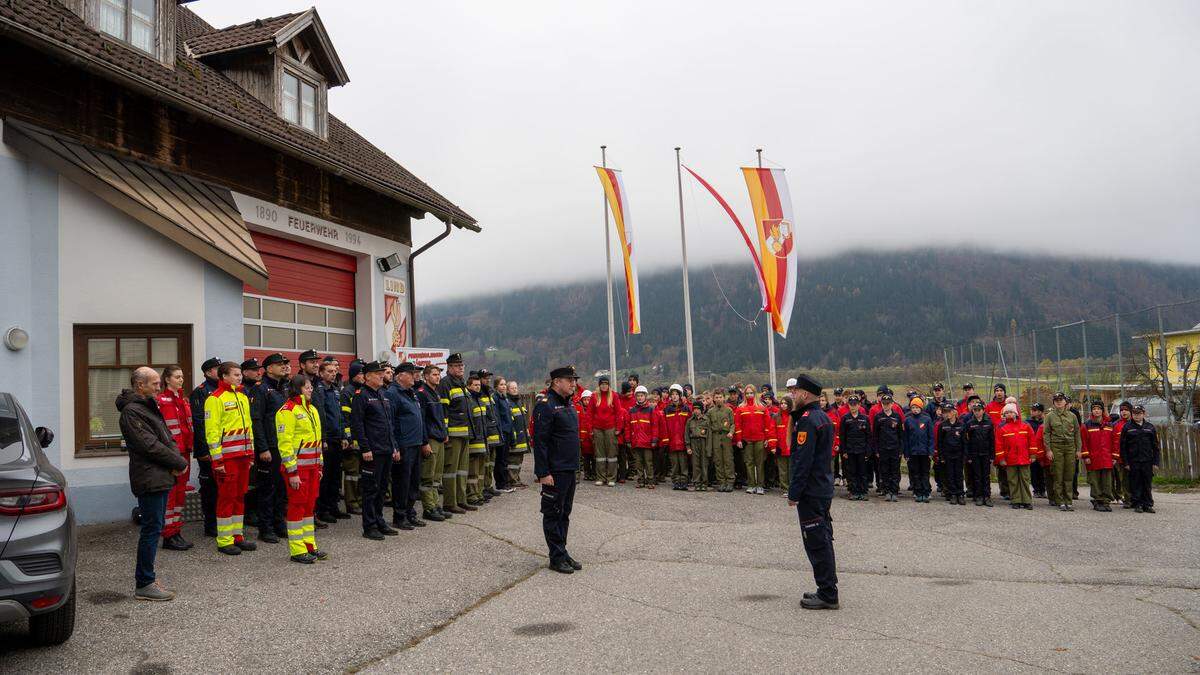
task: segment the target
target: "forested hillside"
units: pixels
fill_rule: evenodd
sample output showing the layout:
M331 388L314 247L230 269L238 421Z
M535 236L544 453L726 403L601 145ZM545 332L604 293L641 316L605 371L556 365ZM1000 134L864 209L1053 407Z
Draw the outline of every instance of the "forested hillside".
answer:
M802 261L796 304L787 339L776 339L777 361L781 367L863 368L942 359L942 346L1008 332L1013 319L1021 330L1200 296L1200 267L1163 266L1126 261L1053 259L959 250L914 250L886 253L851 252L824 259ZM560 289L560 303L545 303L546 294L517 291L419 307L420 343L425 346L447 346L469 352L470 367L481 365L525 379L543 378L548 366L574 362L585 374L608 367L604 280L569 282L546 280ZM691 270L695 359L697 371L724 373L764 367L766 360L765 316L752 326L733 311L750 318L757 314L758 292L750 265L697 266ZM666 377L686 370L681 275L679 269L641 275L643 334L617 336L619 370L656 368ZM619 331L624 311L624 284L616 284ZM1064 344L1065 353L1078 349Z

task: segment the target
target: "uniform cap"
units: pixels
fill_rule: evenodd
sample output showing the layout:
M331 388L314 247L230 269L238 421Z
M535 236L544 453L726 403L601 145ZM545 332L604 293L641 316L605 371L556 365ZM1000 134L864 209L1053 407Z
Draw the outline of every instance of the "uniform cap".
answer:
M982 400L980 396L972 394L968 399L968 403L979 403L982 407Z
M364 363L360 360L356 359L351 362L348 368L349 377L352 379L356 377L362 373L364 368Z
M242 362L240 366L241 370L254 370L261 369L262 366L259 363L256 358L251 358Z
M801 374L796 377L796 384L797 388L815 395L820 395L823 388L815 379L807 374Z
M940 390L944 390L944 384L941 382L936 382L933 386L933 390L937 391Z
M1066 400L1067 398L1066 394L1060 391L1053 394L1053 400Z
M968 390L972 390L975 388L973 384L974 383L965 383L962 388L964 391Z
M955 405L948 402L941 404L941 411L958 411Z
M221 358L213 357L203 362L201 369L202 371L206 371L220 366L222 362Z
M262 363L263 367L282 363L289 363L289 361L282 353L276 352L267 356Z
M848 398L848 403L854 404L857 403L861 403L861 400L857 394L851 394Z
M833 391L833 392L835 396L839 396L844 394L844 388L840 387L836 387Z
M984 408L983 404L981 400L977 398L973 398L970 406L972 409L979 410Z
M451 365L460 364L464 363L461 353L453 353L449 354L446 361L447 365Z
M551 379L564 378L579 380L579 378L573 365L568 365L551 370L549 374Z
M1145 413L1146 411L1143 405L1139 404L1133 406L1132 411L1134 413Z
M876 393L877 395L890 394L891 392L889 388L885 385L881 385L877 388Z
M880 395L879 400L881 402L892 402L893 398L891 394L883 393L885 394Z
M1038 411L1044 411L1044 404L1040 403L1041 402L1037 402L1031 405L1031 410Z
M478 377L482 379L493 375L493 373L485 368L481 368L477 373Z
M649 395L648 389L644 385L640 385L634 390L635 394L640 393Z
M382 372L385 368L385 364L378 361L373 361L368 363L364 364L362 373L367 374L377 372Z
M397 372L406 373L416 373L421 371L421 368L415 364L407 361L400 364L397 368Z
M301 353L298 358L298 362L303 363L307 361L314 360L318 360L322 357L313 349L309 349Z

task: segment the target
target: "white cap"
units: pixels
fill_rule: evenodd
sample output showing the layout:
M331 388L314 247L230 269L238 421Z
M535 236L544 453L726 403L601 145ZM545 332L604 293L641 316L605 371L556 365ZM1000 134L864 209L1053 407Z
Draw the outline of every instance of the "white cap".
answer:
M785 384L785 388L793 388L797 386L797 378L788 378Z
M683 388L680 384L676 383L669 386L669 391L678 391L682 394L685 393Z
M647 394L649 393L647 387L643 385L639 385L635 390L635 394L640 393Z
M584 398L588 398L592 396L593 392L590 390L585 389L581 394L581 399Z

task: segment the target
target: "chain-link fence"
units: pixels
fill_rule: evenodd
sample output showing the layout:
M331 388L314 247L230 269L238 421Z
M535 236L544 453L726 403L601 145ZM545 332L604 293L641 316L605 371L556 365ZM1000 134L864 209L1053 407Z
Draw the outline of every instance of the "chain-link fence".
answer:
M1137 311L1082 318L1064 324L1031 329L1011 323L1007 331L946 347L930 353L926 361L941 364L940 372L951 396L970 382L985 399L989 398L995 383L1005 383L1009 395L1016 396L1025 410L1036 401L1049 405L1054 392L1062 391L1080 404L1086 417L1087 401L1102 400L1107 411L1114 411L1123 399L1144 405L1151 420L1162 429L1164 464L1174 475L1195 479L1200 468L1196 426L1200 404L1200 298L1187 301L1153 306Z

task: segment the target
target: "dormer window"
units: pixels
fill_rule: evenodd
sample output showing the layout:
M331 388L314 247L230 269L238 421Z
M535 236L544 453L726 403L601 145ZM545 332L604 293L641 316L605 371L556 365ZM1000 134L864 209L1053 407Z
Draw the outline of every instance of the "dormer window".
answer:
M282 114L284 119L313 133L320 134L318 123L318 86L290 71L285 69L282 78Z
M100 0L100 29L105 33L151 55L155 55L156 0Z

